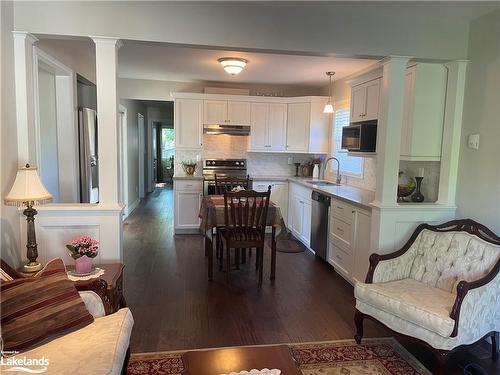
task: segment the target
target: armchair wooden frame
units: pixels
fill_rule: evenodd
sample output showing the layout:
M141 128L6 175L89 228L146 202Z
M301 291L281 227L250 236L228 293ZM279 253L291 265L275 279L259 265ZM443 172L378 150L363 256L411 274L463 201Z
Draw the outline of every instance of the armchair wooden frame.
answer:
M398 251L386 255L372 254L369 259L370 264L365 283L373 283L373 278L375 270L379 262L400 257L407 252L421 232L426 229L437 232L463 231L476 236L483 240L491 243L495 245L500 245L500 238L485 226L470 219L461 219L447 222L443 224L437 225L422 224L418 226L406 244ZM449 351L434 348L428 343L416 338L402 334L391 329L376 319L356 309L354 319L356 328L355 341L360 344L363 336L363 319L369 319L380 324L397 336L402 336L409 340L418 342L431 349L435 355L437 362L434 374L444 374L445 370L446 362L450 354L476 344L487 337L491 337L492 343L492 358L495 362L499 357L498 345L500 340L499 333L494 331L488 333L482 338L476 342L469 345L464 345L458 346ZM477 280L468 282L463 280L457 284L457 292L455 301L449 317L455 321L454 328L450 337L456 337L458 333L458 329L461 305L467 293L471 290L485 285L494 279L500 271L500 258L487 275Z

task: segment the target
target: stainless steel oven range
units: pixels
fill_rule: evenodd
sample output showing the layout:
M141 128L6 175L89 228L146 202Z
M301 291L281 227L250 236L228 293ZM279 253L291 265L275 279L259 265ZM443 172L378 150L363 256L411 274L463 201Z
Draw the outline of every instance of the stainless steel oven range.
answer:
M246 159L206 159L203 163L203 178L204 176L203 191L204 195L211 195L215 194L215 175L222 177L230 177L245 178L247 175L247 163Z

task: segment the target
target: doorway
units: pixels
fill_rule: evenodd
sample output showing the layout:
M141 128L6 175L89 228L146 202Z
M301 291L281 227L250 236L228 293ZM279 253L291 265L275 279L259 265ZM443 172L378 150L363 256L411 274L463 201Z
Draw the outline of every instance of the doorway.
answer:
M157 187L165 186L167 184L173 184L174 165L175 143L175 133L174 129L161 124L162 123L157 123L155 128L156 134L156 150L157 152L156 157L157 163L156 174L156 181Z

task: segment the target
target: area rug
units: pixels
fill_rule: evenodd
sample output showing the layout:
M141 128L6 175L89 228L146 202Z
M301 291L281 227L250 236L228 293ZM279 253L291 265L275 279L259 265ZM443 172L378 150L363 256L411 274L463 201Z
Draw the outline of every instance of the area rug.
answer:
M293 355L304 375L404 375L431 374L424 367L393 338L381 338L377 339L364 339L361 345L357 345L353 340L347 340L297 344L289 344ZM132 354L128 367L128 375L181 375L183 370L182 356L183 352L158 352L148 353Z
M276 239L276 251L284 253L300 253L305 251L306 247L289 232L282 234L280 233ZM269 236L266 240L266 245L271 249L271 239Z

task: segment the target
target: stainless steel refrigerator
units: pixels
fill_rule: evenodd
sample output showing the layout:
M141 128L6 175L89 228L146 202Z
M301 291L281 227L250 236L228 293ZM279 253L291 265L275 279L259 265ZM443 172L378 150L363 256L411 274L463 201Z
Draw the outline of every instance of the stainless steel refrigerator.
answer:
M78 109L79 143L79 154L80 176L80 203L99 203L99 183L98 176L99 172L98 161L98 141L97 114L95 110L83 107Z

